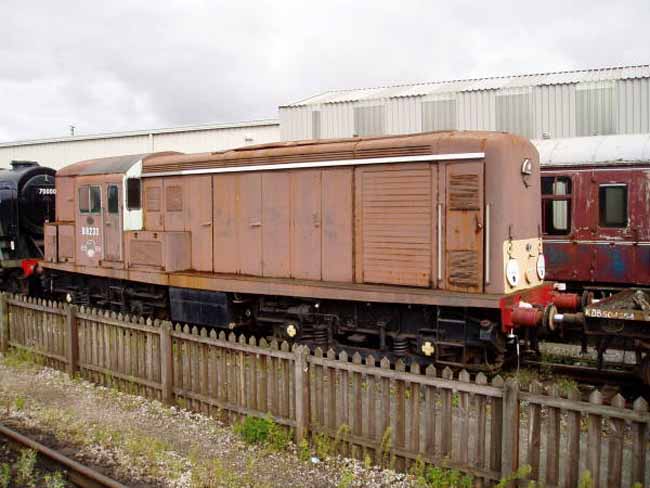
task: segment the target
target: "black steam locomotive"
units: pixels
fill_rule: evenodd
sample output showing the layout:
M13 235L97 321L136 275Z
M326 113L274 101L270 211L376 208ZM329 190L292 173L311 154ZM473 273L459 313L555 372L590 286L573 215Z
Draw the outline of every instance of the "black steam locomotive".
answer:
M43 225L45 221L53 221L55 216L55 170L40 166L37 162L27 161L13 161L10 169L0 169L0 289L11 291L19 291L21 278L28 270L23 268L30 265L30 259L42 259L44 246L43 235Z

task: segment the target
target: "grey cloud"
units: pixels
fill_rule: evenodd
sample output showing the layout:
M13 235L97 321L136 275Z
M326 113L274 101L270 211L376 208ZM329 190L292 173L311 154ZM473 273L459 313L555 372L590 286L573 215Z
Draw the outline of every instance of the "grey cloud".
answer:
M650 3L646 0L610 1L457 1L453 2L368 0L356 2L254 1L223 2L211 1L56 2L4 0L0 6L3 28L0 44L0 138L4 140L63 135L72 122L84 133L275 117L277 106L326 90L391 84L648 62Z

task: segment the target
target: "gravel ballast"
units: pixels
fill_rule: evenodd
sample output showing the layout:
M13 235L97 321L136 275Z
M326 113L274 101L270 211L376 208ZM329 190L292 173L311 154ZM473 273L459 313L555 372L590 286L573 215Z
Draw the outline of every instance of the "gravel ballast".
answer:
M105 474L133 487L284 487L288 486L305 487L415 487L414 477L337 456L319 459L303 445L299 450L293 443L281 450L245 444L231 426L209 417L182 409L71 378L60 371L4 359L0 363L0 421L57 449L83 463L98 468Z

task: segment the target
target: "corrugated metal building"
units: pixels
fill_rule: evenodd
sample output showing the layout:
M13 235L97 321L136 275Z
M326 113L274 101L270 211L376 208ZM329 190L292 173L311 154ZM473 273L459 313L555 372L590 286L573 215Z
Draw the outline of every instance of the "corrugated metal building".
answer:
M276 119L228 124L219 124L140 131L73 136L59 138L0 143L0 167L9 167L11 160L35 160L42 164L58 169L68 164L87 159L109 156L161 151L200 152L223 150L248 145L279 141L279 125Z
M281 140L310 139L409 133L435 130L458 129L502 130L519 134L530 138L552 138L650 132L650 65L597 69L450 81L354 90L331 91L294 103L280 107Z

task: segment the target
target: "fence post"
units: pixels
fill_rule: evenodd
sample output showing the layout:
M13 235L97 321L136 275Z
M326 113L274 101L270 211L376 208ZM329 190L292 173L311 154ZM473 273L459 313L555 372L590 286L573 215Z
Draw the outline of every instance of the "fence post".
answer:
M0 352L5 354L8 350L9 334L9 322L8 311L7 296L3 291L0 295Z
M172 338L171 334L172 330L172 326L170 322L166 321L160 325L160 361L161 383L161 399L164 404L173 404L173 361Z
M66 308L66 356L67 362L66 369L69 376L72 377L78 372L79 354L78 325L76 316L77 314L77 307L74 305L68 305Z
M519 383L514 379L510 378L505 382L504 389L502 426L502 454L501 473L502 477L508 476L515 472L518 468L519 462L519 429L520 415L519 392Z
M296 434L296 443L298 443L307 437L309 426L309 409L310 405L309 392L309 372L308 357L309 351L306 346L299 346L294 350L295 360L295 400Z

